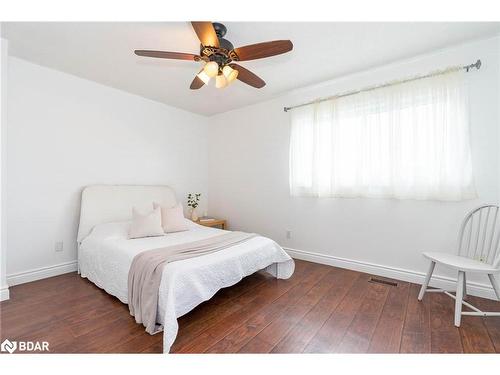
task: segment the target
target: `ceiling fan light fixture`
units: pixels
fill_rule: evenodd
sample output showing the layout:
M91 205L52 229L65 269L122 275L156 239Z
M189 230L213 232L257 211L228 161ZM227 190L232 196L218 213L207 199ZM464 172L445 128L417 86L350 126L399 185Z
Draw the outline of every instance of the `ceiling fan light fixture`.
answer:
M218 76L217 74L215 86L217 88L224 88L227 86L228 82L226 78L223 74L219 74Z
M206 85L208 84L210 80L210 75L209 77L203 69L201 72L197 74L197 77L204 82L205 86Z
M236 79L238 75L238 71L234 69L228 65L225 65L222 71L223 74L226 78L228 82L229 83L230 83Z
M207 63L204 68L204 71L208 77L212 78L216 76L218 76L217 75L219 71L219 66L216 61L211 61Z

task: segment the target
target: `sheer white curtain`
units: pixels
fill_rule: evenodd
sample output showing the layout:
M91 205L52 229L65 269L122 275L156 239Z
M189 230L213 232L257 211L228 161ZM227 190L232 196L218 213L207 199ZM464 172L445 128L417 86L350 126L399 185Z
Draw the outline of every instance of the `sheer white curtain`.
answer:
M460 200L474 198L476 194L473 182L466 92L463 70L447 73L296 108L291 111L290 166L290 188L292 196L341 197L386 197L406 199Z

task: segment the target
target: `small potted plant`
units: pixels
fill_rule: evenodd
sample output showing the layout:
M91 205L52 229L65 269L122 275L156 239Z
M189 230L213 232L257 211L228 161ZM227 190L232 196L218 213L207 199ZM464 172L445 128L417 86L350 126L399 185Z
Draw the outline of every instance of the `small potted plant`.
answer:
M196 209L198 207L201 195L201 193L189 193L187 197L187 204L191 209L191 220L194 221L198 221L199 218L197 214Z

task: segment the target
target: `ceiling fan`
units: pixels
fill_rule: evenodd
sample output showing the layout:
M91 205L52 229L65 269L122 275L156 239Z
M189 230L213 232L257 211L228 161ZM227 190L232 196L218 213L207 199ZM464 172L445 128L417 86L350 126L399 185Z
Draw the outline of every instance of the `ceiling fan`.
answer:
M235 62L259 59L286 53L294 49L291 40L279 40L260 43L235 48L231 42L224 38L227 29L222 23L202 22L190 22L201 43L199 55L186 53L146 50L135 50L135 55L158 58L175 59L201 62L205 65L195 77L190 86L194 91L209 83L210 79L215 77L215 88L223 88L236 79L256 88L261 88L265 86L265 82L256 75Z

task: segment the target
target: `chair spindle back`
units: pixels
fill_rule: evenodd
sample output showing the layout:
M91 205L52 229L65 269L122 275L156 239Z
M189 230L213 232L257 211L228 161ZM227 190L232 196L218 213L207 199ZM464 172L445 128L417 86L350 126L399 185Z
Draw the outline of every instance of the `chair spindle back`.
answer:
M473 210L465 217L460 230L458 242L458 255L473 259L479 261L498 267L500 266L500 253L499 249L500 235L500 217L498 205L483 205Z

